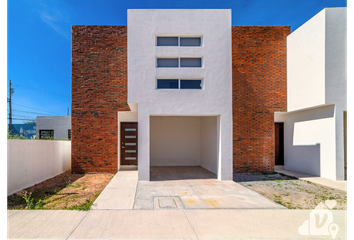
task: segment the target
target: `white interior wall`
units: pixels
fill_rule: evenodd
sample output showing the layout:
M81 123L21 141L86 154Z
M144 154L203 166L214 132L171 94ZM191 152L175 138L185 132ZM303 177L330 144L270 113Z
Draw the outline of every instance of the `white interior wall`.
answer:
M217 146L218 148L217 139L217 117L201 117L200 120L200 166L216 174L218 174L218 163Z
M284 113L275 113L275 122L284 122L284 168L288 170L306 173L331 179L336 181L336 158L335 127L335 109L334 105L330 105L299 111Z
M196 166L200 165L200 117L175 117L155 116L150 118L150 166Z
M155 116L150 118L150 140L151 166L201 166L210 171L218 175L217 126L217 117L211 116L195 117L177 117Z

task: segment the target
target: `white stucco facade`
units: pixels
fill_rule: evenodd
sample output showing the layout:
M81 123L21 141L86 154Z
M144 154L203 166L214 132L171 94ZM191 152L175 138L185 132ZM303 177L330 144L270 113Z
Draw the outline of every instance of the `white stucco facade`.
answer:
M205 168L212 170L217 174L219 180L232 180L232 131L232 58L231 35L231 10L196 10L186 9L160 10L151 9L147 10L128 10L128 103L138 104L138 127L139 131L138 140L139 159L138 164L139 180L147 182L150 178L150 169L151 163L163 164L162 152L151 148L151 132L155 126L152 117L200 117L185 123L193 126L195 138L204 134L212 135L213 139L208 142L201 140L196 144L199 152L189 163L203 159L206 159ZM202 67L196 68L156 68L156 61L157 57L202 57ZM202 79L203 89L156 89L156 82L158 78L175 78ZM156 46L156 36L200 36L202 40L202 45L193 47L169 46ZM202 145L213 144L216 149L209 157L205 157L205 152L200 151ZM215 134L206 131L200 132L204 127L212 124ZM158 137L158 133L154 132L153 137ZM152 160L152 156L159 156Z
M326 8L297 29L287 37L287 113L275 113L275 122L284 122L284 169L307 173L335 180L345 180L344 166L345 161L345 128L347 105L347 84L346 29L347 25L346 8Z

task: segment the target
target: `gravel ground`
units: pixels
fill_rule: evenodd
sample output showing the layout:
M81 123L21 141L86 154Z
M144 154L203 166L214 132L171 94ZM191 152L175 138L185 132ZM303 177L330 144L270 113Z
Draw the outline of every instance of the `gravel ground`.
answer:
M268 198L290 209L314 209L320 202L324 202L327 200L335 200L338 202L333 209L347 209L347 194L343 191L334 189L307 181L306 181L277 173L238 173L234 175L234 181Z

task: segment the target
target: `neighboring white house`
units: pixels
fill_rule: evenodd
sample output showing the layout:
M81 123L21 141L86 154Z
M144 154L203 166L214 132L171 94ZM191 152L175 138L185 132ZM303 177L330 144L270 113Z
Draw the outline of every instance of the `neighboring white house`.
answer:
M71 116L37 116L36 121L36 138L39 139L46 139L50 138L59 139L71 139Z
M178 166L199 165L218 175L218 180L233 180L233 135L232 102L232 73L231 10L199 10L183 9L163 10L149 9L147 10L128 10L128 104L134 110L130 113L118 112L119 122L130 121L139 121L139 159L138 163L139 179L148 181L150 177L150 166ZM126 160L136 160L129 155ZM130 131L138 131L134 128L126 128Z
M347 88L347 63L346 59L347 45L347 8L326 8L320 12L296 30L287 37L287 113L275 113L275 122L284 122L284 169L306 173L334 180L346 180L346 136Z

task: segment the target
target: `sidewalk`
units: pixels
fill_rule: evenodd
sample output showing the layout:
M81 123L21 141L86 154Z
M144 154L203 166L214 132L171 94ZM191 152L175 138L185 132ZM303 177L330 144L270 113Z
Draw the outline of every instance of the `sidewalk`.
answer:
M311 210L243 210L239 209L223 210L212 209L202 210L179 210L91 210L87 212L62 210L57 211L51 210L34 210L26 211L8 210L8 239L15 239L332 239L331 235L323 236L303 236L298 233L298 229L309 217ZM346 227L345 223L346 211L342 210L333 210L333 222L338 225L339 230L335 239L345 239Z
M219 206L240 206L236 208L226 208L222 209L212 208L193 208L180 202L175 208L171 208L172 204L162 197L160 204L167 205L163 207L155 207L151 210L134 210L134 201L140 197L136 194L138 182L136 169L126 169L117 173L93 204L90 211L56 210L7 210L8 230L8 239L129 239L333 239L329 232L324 232L328 235L300 235L298 230L301 225L307 231L309 226L303 226L304 222L309 219L312 210L289 210L280 205L278 206L273 202L233 182L225 183L212 180L205 181L200 187L197 183L201 180L189 181L187 192L182 191L187 197L191 192L196 191L191 196L197 195L199 198L193 198L195 202L214 197L223 194L230 197L232 193L237 192L238 196L229 203L224 197L225 204ZM346 239L346 210L331 210L328 217L330 222L337 224L339 230L335 239ZM161 184L161 188L153 188L148 191L140 190L142 195L148 192L152 192L160 197L167 192L173 194L168 196L175 196L170 182L163 182L153 184ZM328 225L320 223L328 230ZM186 201L182 195L179 199ZM154 199L152 194L149 198ZM330 219L333 213L333 220Z

